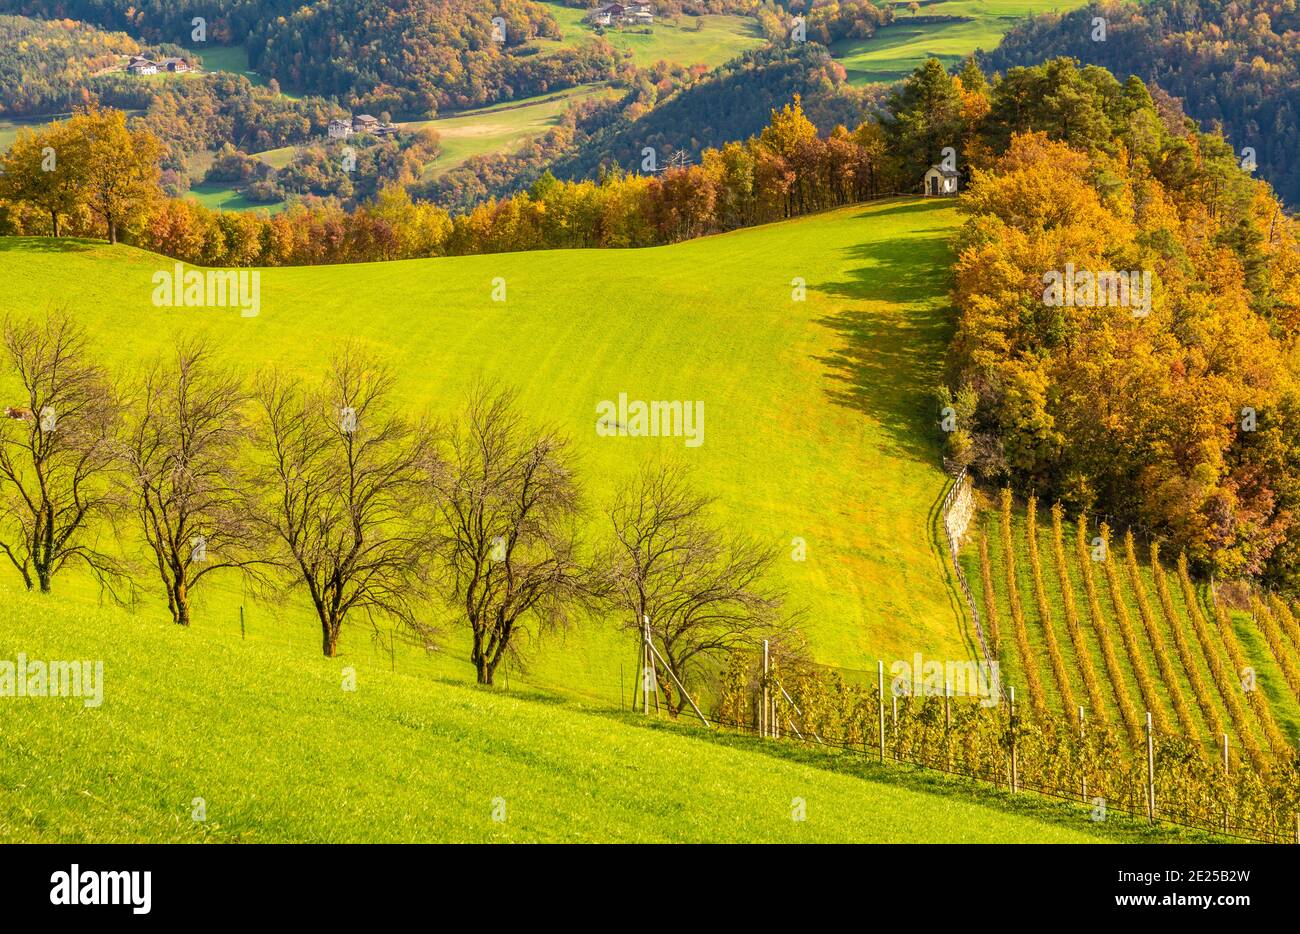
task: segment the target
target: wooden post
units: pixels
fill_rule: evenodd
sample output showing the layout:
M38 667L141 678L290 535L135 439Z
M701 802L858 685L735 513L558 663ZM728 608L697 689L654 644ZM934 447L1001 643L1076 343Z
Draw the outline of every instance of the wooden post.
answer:
M878 700L879 722L879 760L883 764L885 756L884 708L883 695L883 660L878 660Z
M240 618L241 640L245 638L245 622L244 607L241 603L240 608Z
M1225 776L1229 773L1229 743L1228 734L1224 733L1222 737L1223 743L1223 768Z
M1082 746L1086 742L1085 719L1085 713L1084 708L1081 704L1078 709L1080 734L1081 745L1080 756L1081 794L1081 800L1086 804L1088 799L1087 792L1087 775L1085 766L1086 760L1086 750Z
M1010 689L1010 708L1009 727L1011 731L1010 744L1011 766L1011 792L1014 793L1018 790L1017 755L1014 718L1015 720L1015 690L1013 685Z
M950 740L951 718L951 683L945 679L944 694L945 732L944 737L945 769L951 769L951 744Z
M1156 806L1155 778L1154 769L1154 734L1153 717L1150 711L1147 711L1147 763L1146 761L1148 810L1150 821L1155 822Z
M769 660L769 640L763 640L763 670L762 693L762 712L760 726L760 732L765 738L768 734L768 725L770 714L770 702L768 688Z

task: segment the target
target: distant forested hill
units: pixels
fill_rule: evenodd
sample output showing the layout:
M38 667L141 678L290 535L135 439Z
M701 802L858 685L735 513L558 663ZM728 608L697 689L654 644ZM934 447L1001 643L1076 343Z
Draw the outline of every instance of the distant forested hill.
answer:
M1292 207L1300 205L1300 11L1295 0L1155 0L1146 4L1102 3L1061 16L1041 15L1009 32L998 49L981 59L986 68L1006 71L1009 67L1032 65L1062 54L1105 67L1120 76L1134 74L1183 100L1186 112L1206 127L1219 122L1239 154L1244 146L1254 148L1260 172ZM1093 18L1100 16L1107 20L1106 41L1093 41Z
M603 129L577 151L558 161L552 171L559 178L594 177L600 169L618 165L626 169L638 167L644 147L654 147L661 159L676 150L684 150L695 159L705 147L714 147L758 133L770 121L772 110L800 94L806 115L825 133L838 123L854 126L861 120L868 94L845 84L845 72L822 46L810 42L796 46L771 46L753 51L719 68L709 77L667 99L633 122L625 119Z
M347 107L408 117L431 116L436 110L461 108L539 94L592 81L611 79L628 56L602 41L543 50L526 43L540 37L560 38L560 29L547 6L527 0L496 0L492 5L470 0L146 0L142 3L131 0L0 0L0 11L42 17L64 17L127 33L146 41L177 43L201 52L207 47L236 44L248 48L250 66L288 90L337 97ZM505 43L494 41L492 19L505 18ZM205 40L194 41L194 18L204 19Z
M122 55L141 53L142 45L122 32L105 32L87 24L63 20L45 21L18 16L0 15L0 88L5 89L0 99L0 115L17 115L71 109L77 87L99 73L116 65Z

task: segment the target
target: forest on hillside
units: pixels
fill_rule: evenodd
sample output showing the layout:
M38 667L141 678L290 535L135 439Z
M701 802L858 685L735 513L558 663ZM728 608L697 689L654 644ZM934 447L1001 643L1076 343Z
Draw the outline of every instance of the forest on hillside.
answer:
M1065 14L1039 16L1012 30L999 46L981 59L990 71L1032 65L1062 54L1105 67L1120 76L1135 75L1182 100L1185 110L1206 129L1219 124L1240 155L1246 146L1254 150L1259 170L1291 206L1300 205L1300 73L1300 12L1294 0L1154 0L1148 3L1106 2ZM1093 40L1095 16L1106 19L1105 41Z

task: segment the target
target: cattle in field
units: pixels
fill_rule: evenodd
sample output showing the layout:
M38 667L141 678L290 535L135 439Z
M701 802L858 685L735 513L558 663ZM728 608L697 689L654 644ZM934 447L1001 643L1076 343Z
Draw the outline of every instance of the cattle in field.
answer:
M33 413L31 409L27 407L17 407L11 406L6 408L6 417L10 419L17 419L29 421L33 420Z

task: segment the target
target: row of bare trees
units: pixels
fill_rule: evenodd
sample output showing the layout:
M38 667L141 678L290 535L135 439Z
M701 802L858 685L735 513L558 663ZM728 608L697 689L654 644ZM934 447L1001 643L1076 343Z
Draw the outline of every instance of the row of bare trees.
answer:
M615 616L625 628L639 631L646 618L673 671L684 681L706 674L726 652L790 629L782 591L768 583L775 548L714 524L711 499L698 493L681 465L648 463L616 493L606 510L607 531L587 512L570 442L557 431L530 423L511 391L481 383L472 390L461 416L446 425L401 411L391 372L355 348L337 355L318 386L306 386L289 374L271 370L248 385L203 339L189 338L127 385L93 362L85 334L67 315L55 314L41 321L5 322L6 390L22 394L0 425L0 489L5 501L0 547L31 590L50 592L55 575L72 564L82 564L115 599L144 573L156 574L175 623L189 625L194 591L216 571L236 572L265 590L296 589L306 594L320 623L324 655L335 656L347 620L390 621L420 645L434 646L448 621L468 627L477 681L490 685L501 663L518 659L523 634L564 628L580 617ZM663 690L675 712L687 701L663 671Z

